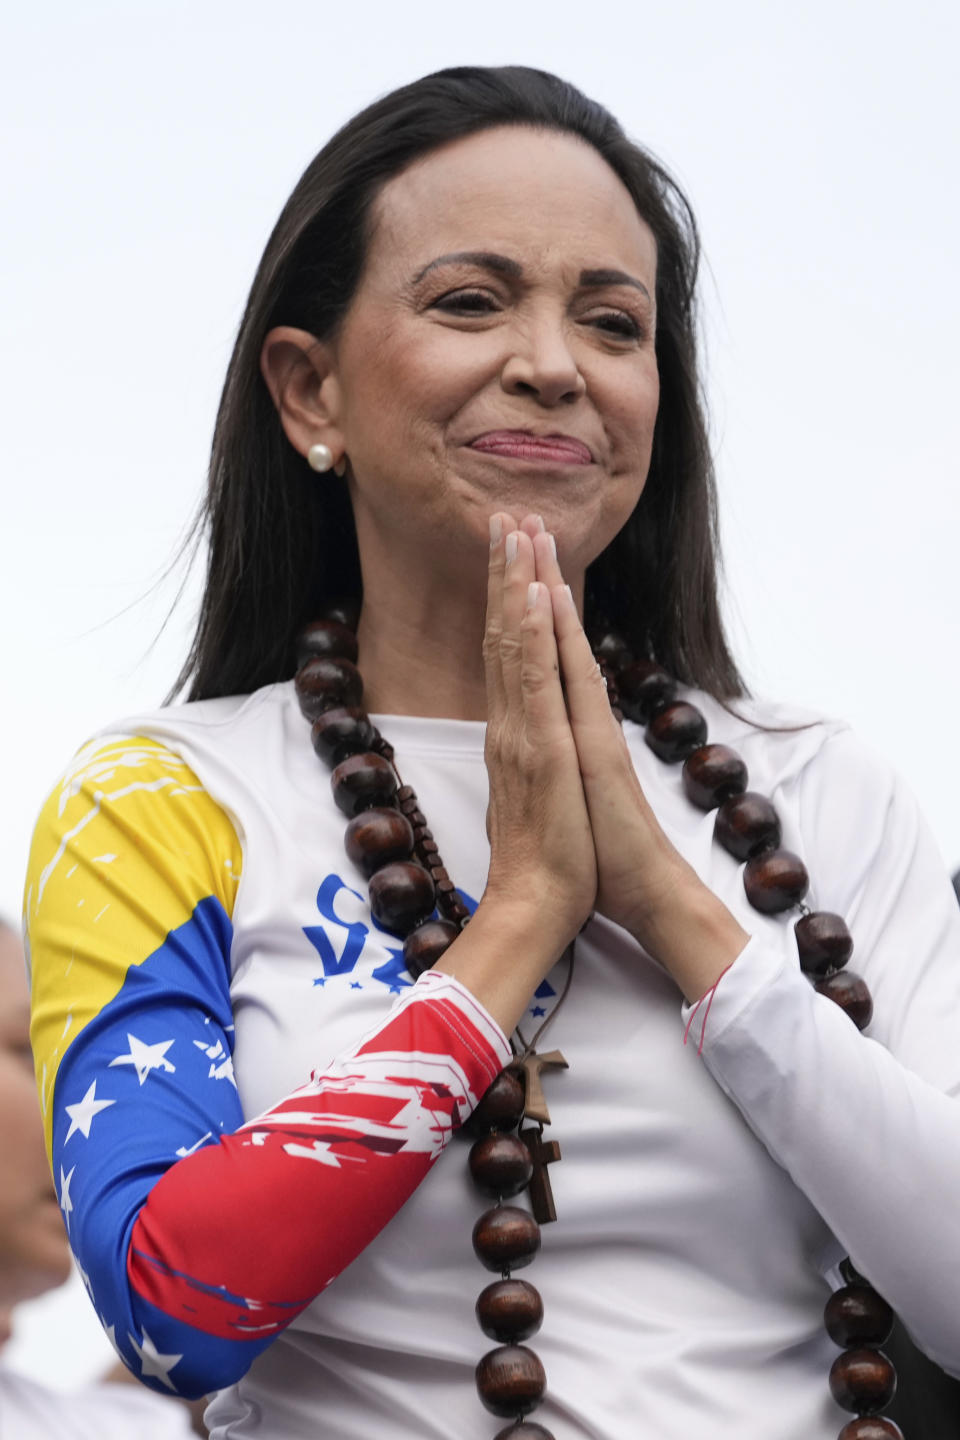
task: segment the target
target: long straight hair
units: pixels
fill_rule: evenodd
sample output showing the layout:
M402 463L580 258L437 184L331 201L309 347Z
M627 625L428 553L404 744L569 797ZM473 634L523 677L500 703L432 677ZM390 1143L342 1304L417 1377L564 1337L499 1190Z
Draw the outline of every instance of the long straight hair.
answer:
M657 356L660 378L660 401L647 483L628 522L586 572L586 624L616 628L637 655L657 659L679 679L725 700L746 693L724 633L718 598L718 545L715 488L697 360L696 282L700 241L691 207L677 184L654 158L628 138L610 112L555 75L525 67L460 67L437 72L388 94L351 119L309 164L277 221L255 276L228 369L215 426L207 494L196 525L209 539L206 581L194 639L174 691L193 700L246 692L293 675L297 631L332 599L363 596L352 509L344 486L317 486L305 460L287 440L259 367L266 333L279 324L300 327L322 340L334 337L359 284L370 233L372 204L385 183L423 155L449 142L493 127L519 125L571 134L592 145L622 181L657 242Z

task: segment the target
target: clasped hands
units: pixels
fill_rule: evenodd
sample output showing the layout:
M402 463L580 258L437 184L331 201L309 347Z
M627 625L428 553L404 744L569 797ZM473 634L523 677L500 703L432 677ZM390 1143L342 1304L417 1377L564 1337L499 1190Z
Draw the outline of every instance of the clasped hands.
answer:
M749 938L725 906L703 883L661 830L636 775L623 732L611 711L603 679L558 563L555 544L537 516L527 516L519 527L512 516L500 512L491 518L491 541L484 653L488 703L486 758L491 787L487 820L492 858L485 897L491 902L534 907L558 955L594 911L623 927L669 971L690 1001L703 994L737 955Z

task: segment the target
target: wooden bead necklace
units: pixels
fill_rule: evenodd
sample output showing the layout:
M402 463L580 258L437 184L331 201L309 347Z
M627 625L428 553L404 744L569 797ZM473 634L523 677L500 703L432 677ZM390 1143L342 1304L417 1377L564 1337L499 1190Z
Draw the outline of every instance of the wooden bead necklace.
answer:
M330 768L334 801L347 817L346 853L368 878L371 912L379 925L404 937L403 960L414 980L435 963L470 919L445 866L412 787L399 783L392 749L361 707L363 683L356 666L358 603L331 605L298 636L295 690L317 754ZM530 1044L511 1042L516 1057L491 1085L462 1129L474 1139L468 1162L477 1189L496 1202L474 1225L473 1246L480 1263L501 1277L484 1288L475 1308L481 1330L498 1343L477 1364L476 1379L481 1402L493 1414L512 1421L494 1440L555 1440L547 1429L525 1419L546 1394L546 1377L540 1359L523 1343L540 1329L544 1309L537 1289L512 1274L532 1262L541 1246L540 1225L557 1219L546 1165L561 1158L557 1142L543 1142L543 1126L551 1121L539 1080L542 1069L567 1065L560 1052L536 1053L541 1027ZM685 795L702 811L716 810L715 839L744 866L744 887L749 904L766 916L799 910L794 928L801 967L819 993L837 1003L861 1031L871 1021L873 1000L863 979L846 968L854 945L842 916L805 906L810 877L801 858L781 846L781 825L770 800L747 789L748 771L738 755L726 745L708 743L706 719L695 706L677 698L677 684L657 662L634 658L621 638L607 631L593 644L614 714L644 725L646 744L667 764L681 764ZM897 1389L894 1366L880 1348L893 1330L893 1311L846 1258L839 1268L846 1284L826 1302L824 1325L841 1352L830 1369L829 1386L838 1405L856 1416L842 1428L837 1440L904 1440L899 1427L881 1415ZM531 1210L503 1203L529 1189ZM568 992L573 964L572 946L567 981L551 1020Z

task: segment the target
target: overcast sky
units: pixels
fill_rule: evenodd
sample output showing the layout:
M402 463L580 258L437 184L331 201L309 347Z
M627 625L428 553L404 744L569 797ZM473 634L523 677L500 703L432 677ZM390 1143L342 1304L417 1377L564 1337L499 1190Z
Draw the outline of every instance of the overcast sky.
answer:
M960 35L957 4L808 0L803 6L708 0L646 4L391 3L266 5L244 0L33 4L2 22L2 268L7 342L2 349L4 556L0 571L7 777L0 855L0 910L18 915L26 846L36 810L66 759L93 729L161 699L181 663L197 591L193 580L161 639L156 638L184 571L163 578L200 494L219 389L246 293L269 230L299 173L336 126L376 95L444 64L522 62L553 69L602 101L665 162L690 193L704 234L704 332L729 581L728 611L739 656L754 690L846 717L910 779L951 868L960 863L955 756L960 700L957 666L958 468L956 444L960 359L957 65ZM72 1311L59 1298L35 1308L11 1357L36 1370ZM104 1354L75 1323L58 1378L70 1382Z

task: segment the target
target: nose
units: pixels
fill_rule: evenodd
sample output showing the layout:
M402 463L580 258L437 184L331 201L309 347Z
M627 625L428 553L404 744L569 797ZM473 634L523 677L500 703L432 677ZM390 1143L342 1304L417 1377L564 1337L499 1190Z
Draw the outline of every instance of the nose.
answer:
M564 324L559 319L542 317L536 323L524 327L503 367L501 378L502 387L510 394L530 396L547 408L572 403L586 392L586 384L569 345Z

